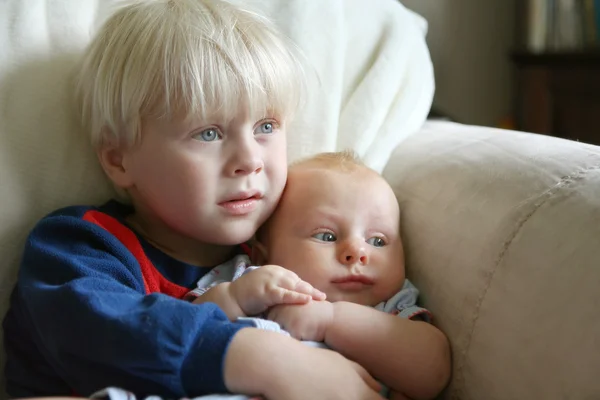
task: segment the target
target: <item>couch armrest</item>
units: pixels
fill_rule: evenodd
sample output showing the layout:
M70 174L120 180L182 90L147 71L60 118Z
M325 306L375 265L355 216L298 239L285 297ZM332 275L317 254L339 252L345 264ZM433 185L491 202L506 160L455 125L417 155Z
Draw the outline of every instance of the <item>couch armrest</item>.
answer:
M424 304L433 312L436 323L449 337L453 348L454 378L444 398L461 399L527 399L600 398L600 319L597 314L600 309L600 147L536 135L442 122L428 122L423 129L396 149L384 173L399 199L402 210L402 229L406 248L408 275L422 291Z

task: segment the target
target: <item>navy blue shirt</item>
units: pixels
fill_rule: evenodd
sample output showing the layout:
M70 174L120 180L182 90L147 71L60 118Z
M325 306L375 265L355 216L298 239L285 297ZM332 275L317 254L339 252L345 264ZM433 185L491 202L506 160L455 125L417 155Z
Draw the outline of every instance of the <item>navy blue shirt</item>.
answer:
M223 364L228 345L236 332L249 325L230 322L224 312L213 303L194 305L178 298L211 269L194 266L174 259L152 246L126 227L124 219L132 211L128 206L112 201L101 207L71 207L59 210L42 219L28 237L15 289L11 297L11 306L4 322L4 337L7 354L6 374L8 394L14 397L50 396L75 394L85 396L107 386L119 386L142 396L153 394L169 397L187 397L226 392L223 376ZM128 244L93 218L113 222L120 232L129 234ZM139 252L131 250L137 245Z

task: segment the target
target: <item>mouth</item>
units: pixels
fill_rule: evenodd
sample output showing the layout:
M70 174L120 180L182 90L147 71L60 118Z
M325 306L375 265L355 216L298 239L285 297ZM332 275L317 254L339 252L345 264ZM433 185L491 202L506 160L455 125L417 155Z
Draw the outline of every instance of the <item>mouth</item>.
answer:
M218 204L223 204L231 202L241 201L254 200L260 200L263 196L261 192L257 191L245 191L243 192L239 192L232 195L228 197L223 201Z
M249 191L245 192L237 192L218 204L221 207L228 213L232 215L245 215L250 213L256 209L259 202L263 197L262 193L255 191Z
M344 277L333 280L332 283L337 284L349 284L356 283L364 285L373 285L374 281L370 278L363 275L350 275Z

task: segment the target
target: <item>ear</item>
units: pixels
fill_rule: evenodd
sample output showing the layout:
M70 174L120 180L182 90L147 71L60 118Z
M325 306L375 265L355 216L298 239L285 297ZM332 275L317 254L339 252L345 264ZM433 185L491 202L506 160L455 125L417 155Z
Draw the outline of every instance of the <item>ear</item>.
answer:
M268 252L266 247L256 239L252 241L252 246L251 259L253 263L259 266L264 265L268 263Z
M133 184L130 174L123 163L127 152L123 148L112 143L107 143L101 145L96 152L101 165L107 175L116 186L123 189L126 189L132 186Z

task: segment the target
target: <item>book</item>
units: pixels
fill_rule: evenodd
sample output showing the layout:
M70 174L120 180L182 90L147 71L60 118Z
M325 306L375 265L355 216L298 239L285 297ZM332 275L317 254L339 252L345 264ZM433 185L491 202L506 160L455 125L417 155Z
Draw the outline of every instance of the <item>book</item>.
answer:
M553 8L554 16L551 27L554 34L554 41L551 46L555 50L571 50L583 47L584 41L581 28L583 24L583 8L581 2L576 0L556 0Z
M596 44L597 46L600 42L600 0L595 0L594 3L594 8L593 12L595 17L595 24L596 40Z
M573 51L600 45L600 0L527 0L526 29L526 44L529 51L536 53L551 51Z
M528 6L527 31L527 46L530 51L535 52L543 52L546 48L548 32L547 27L548 20L547 16L548 10L548 2L545 0L529 0Z
M598 34L597 31L595 11L595 7L594 2L597 0L583 0L583 22L582 27L583 29L584 43L586 47L592 46L596 43Z

